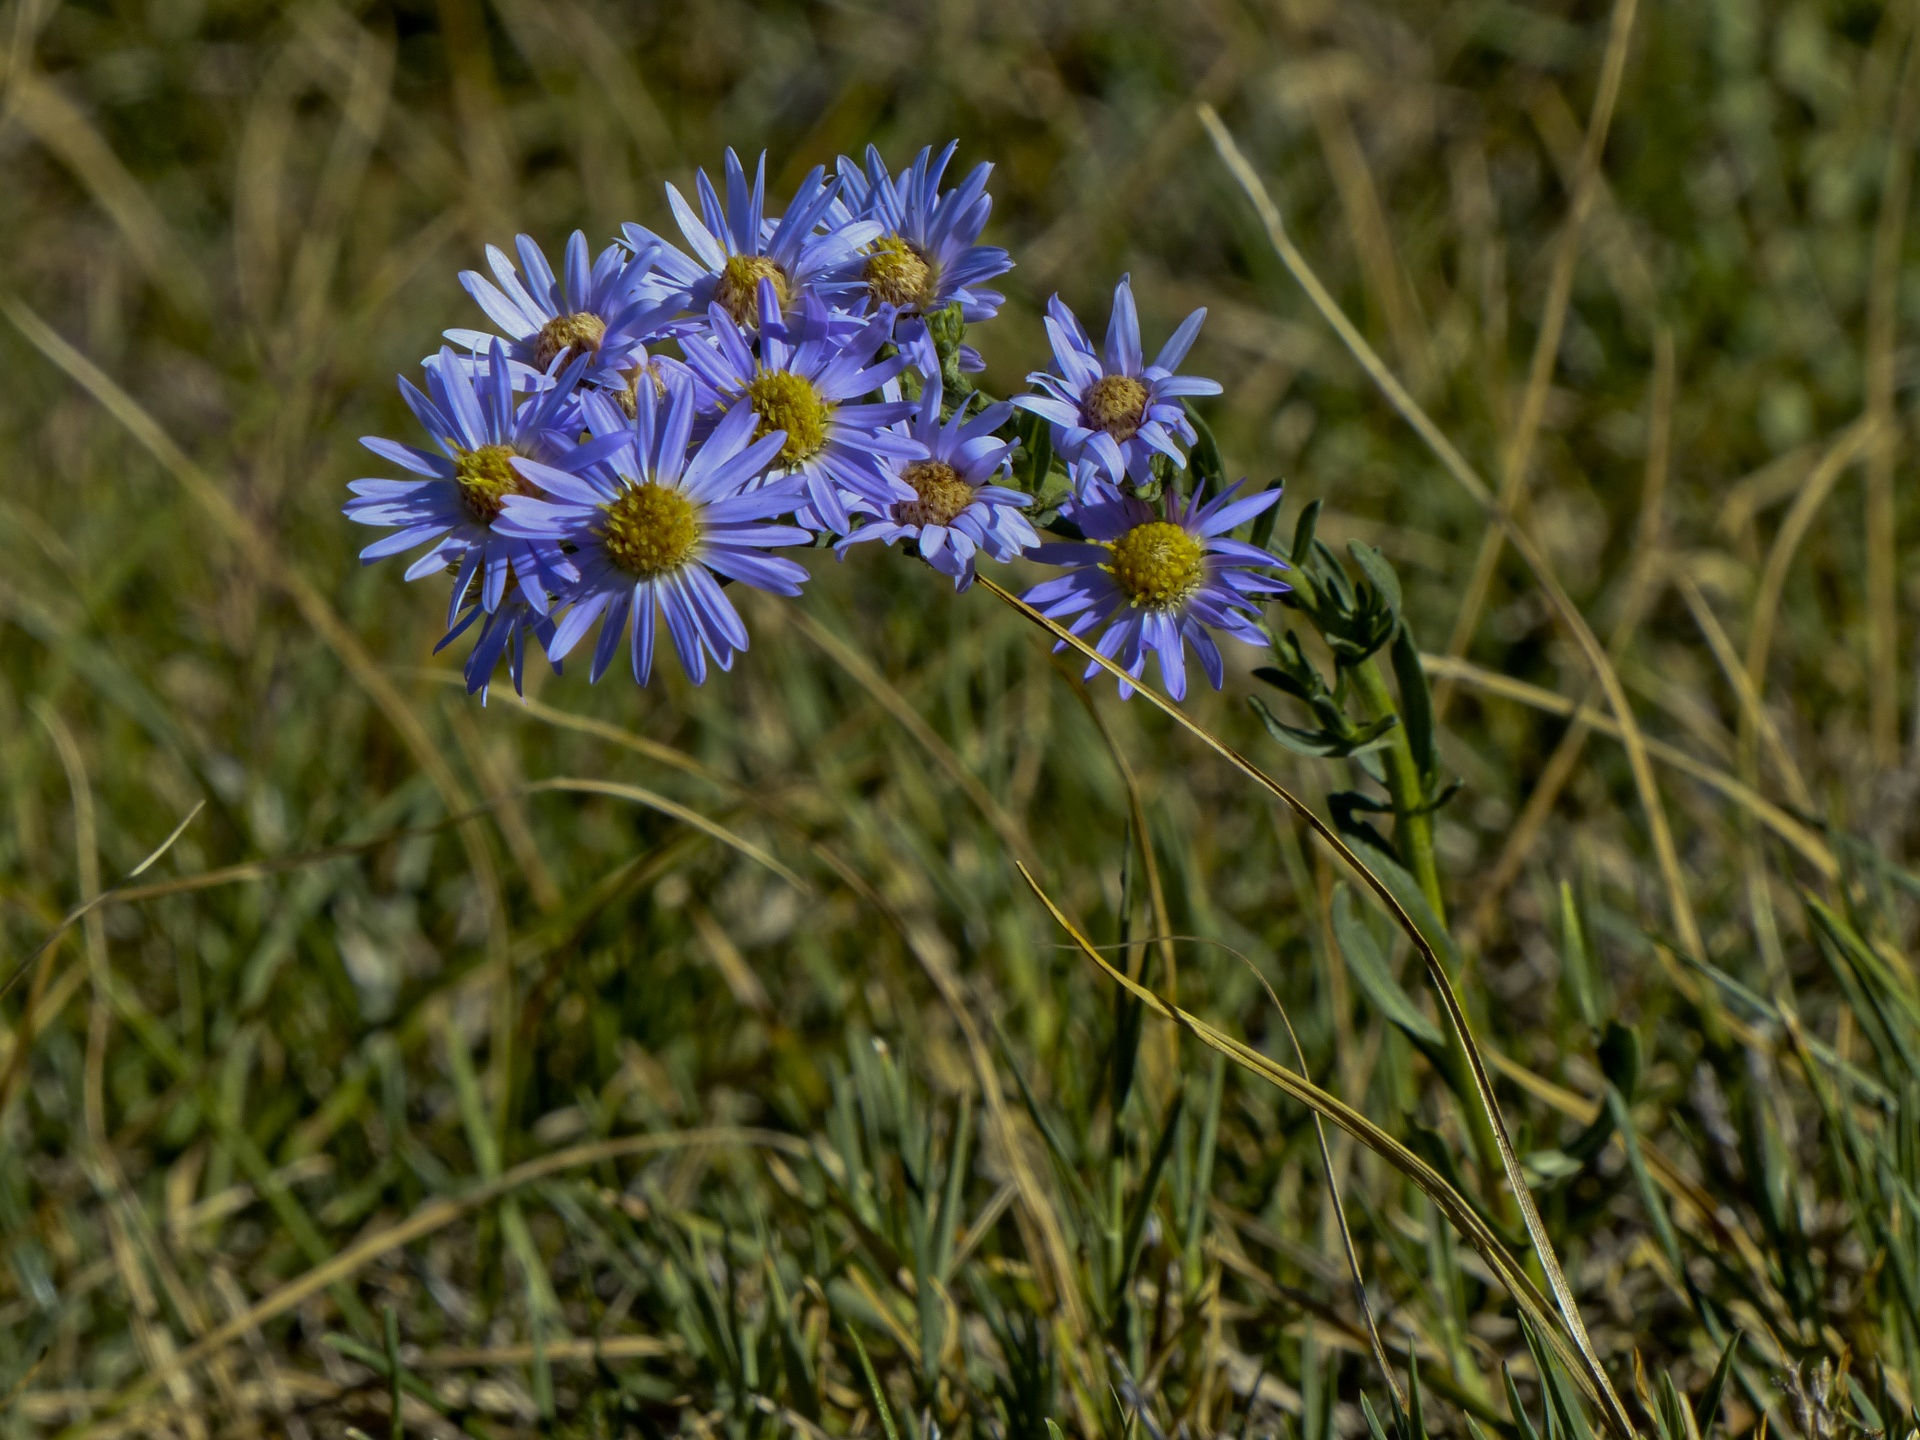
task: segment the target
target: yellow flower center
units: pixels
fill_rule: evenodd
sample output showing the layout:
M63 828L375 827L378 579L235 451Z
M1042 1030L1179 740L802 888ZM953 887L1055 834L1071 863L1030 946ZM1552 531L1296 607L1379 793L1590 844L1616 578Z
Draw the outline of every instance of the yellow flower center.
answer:
M539 493L517 474L510 463L515 453L508 447L501 445L486 445L472 451L460 451L455 460L456 482L469 515L478 522L489 525L500 515L506 495L529 495Z
M606 328L605 322L596 314L582 311L556 317L545 324L535 337L533 344L534 365L543 370L557 357L567 352L593 353L599 350Z
M605 508L605 521L601 532L609 557L624 570L645 581L676 570L684 564L697 544L701 529L693 502L680 492L652 481L626 487L617 499Z
M1090 428L1104 430L1117 442L1126 442L1137 433L1144 419L1149 391L1139 379L1125 375L1105 375L1087 388L1082 397L1081 406L1084 420Z
M778 456L778 463L791 468L818 453L824 447L831 408L807 378L788 371L761 371L746 389L746 397L759 418L754 439L782 430L787 435Z
M900 524L945 526L951 523L973 499L973 488L947 463L930 460L919 460L906 465L901 477L916 492L917 500L897 503L894 508L895 518Z
M713 298L741 325L752 325L758 322L758 284L764 278L772 281L776 297L783 309L791 299L791 286L785 273L776 260L763 255L734 255L727 260L717 280Z
M889 235L877 240L863 267L863 275L875 300L901 308L924 308L932 302L934 274L933 265L914 247L901 237Z
M1129 530L1112 544L1113 561L1106 567L1131 605L1162 609L1171 608L1186 600L1198 589L1204 576L1203 543L1176 524L1153 520Z

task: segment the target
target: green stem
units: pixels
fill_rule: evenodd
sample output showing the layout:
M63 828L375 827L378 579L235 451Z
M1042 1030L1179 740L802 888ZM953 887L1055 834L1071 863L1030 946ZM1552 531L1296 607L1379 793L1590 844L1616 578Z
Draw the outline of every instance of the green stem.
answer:
M1432 814L1424 809L1427 795L1403 724L1390 731L1390 744L1385 752L1387 784L1395 816L1395 841L1408 867L1443 928L1446 924L1446 913L1434 852ZM1349 670L1361 699L1373 720L1398 711L1376 660L1371 657Z
M1403 724L1395 727L1385 753L1387 784L1394 811L1396 845L1443 929L1446 917L1433 845L1433 816L1424 810L1427 794ZM1505 1170L1492 1120L1479 1103L1472 1079L1470 1061L1459 1035L1447 1026L1446 1076L1458 1099L1473 1141L1477 1160L1489 1193L1497 1197L1498 1213L1511 1229L1520 1226L1518 1203L1500 1182ZM1350 670L1358 694L1371 720L1399 712L1376 660L1370 657Z

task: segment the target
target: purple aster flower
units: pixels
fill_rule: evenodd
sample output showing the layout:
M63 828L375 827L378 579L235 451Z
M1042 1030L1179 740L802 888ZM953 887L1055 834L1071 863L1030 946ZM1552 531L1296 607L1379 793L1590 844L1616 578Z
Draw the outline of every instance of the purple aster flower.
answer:
M543 647L551 643L555 628L551 617L536 611L519 595L511 595L494 612L487 612L472 604L435 647L437 654L479 621L480 630L463 671L468 693L480 693L484 706L494 672L504 655L516 695L523 694L527 635L531 632ZM556 660L554 670L561 669Z
M550 659L561 660L598 621L601 627L588 678L596 682L612 662L631 615L630 663L637 683L646 684L652 669L657 615L663 615L686 674L697 684L704 682L708 653L724 671L749 642L746 630L715 576L783 595L796 595L808 572L793 561L763 553L774 546L805 543L810 535L794 526L757 523L790 511L799 498L797 482L755 486L787 438L779 430L756 437L754 411L739 406L689 455L696 405L692 387L672 383L663 402L648 385L640 388L631 423L599 395L588 394L581 404L594 435L619 442L618 449L573 473L526 459L516 467L549 498L509 497L501 525L532 542L570 545L578 576L547 648Z
M1210 682L1218 690L1224 679L1223 661L1209 628L1256 646L1270 643L1256 621L1260 599L1289 589L1284 583L1255 572L1262 567L1285 567L1277 555L1229 537L1229 532L1278 502L1278 489L1236 499L1238 484L1204 505L1195 496L1161 514L1149 503L1125 494L1093 475L1081 474L1071 513L1090 543L1049 544L1033 552L1034 559L1071 568L1071 573L1035 586L1023 598L1077 635L1110 620L1095 647L1137 679L1142 675L1149 650L1157 656L1164 687L1176 701L1186 696L1185 645L1191 644ZM1133 688L1122 681L1121 698L1129 698ZM1090 679L1101 667L1090 663L1086 675Z
M1021 511L1032 503L1032 497L1020 491L990 483L1004 471L1013 446L993 434L1013 413L1007 402L994 403L970 419L958 410L946 424L941 424L942 387L937 375L926 384L917 414L902 430L925 447L925 457L891 460L892 471L915 494L913 499L893 502L835 546L843 559L848 546L864 541L910 540L933 568L953 578L956 590L964 591L972 584L978 552L1003 562L1040 543L1038 535Z
M1151 456L1158 451L1183 468L1186 460L1175 439L1194 444L1196 436L1181 404L1182 397L1220 394L1220 384L1209 379L1173 375L1197 336L1207 311L1194 310L1168 341L1152 365L1144 365L1138 318L1128 277L1118 283L1102 360L1076 318L1057 296L1050 298L1046 325L1058 372L1035 372L1027 378L1045 393L1015 398L1013 404L1051 421L1053 448L1071 463L1089 455L1110 481L1145 481Z
M571 565L556 545L502 533L497 525L506 496L538 492L511 464L516 457L554 457L566 450L567 438L558 431L574 406L570 392L587 360L577 356L559 380L522 402L516 400L506 345L495 338L488 360L463 365L445 347L426 372L427 394L401 377L402 396L441 453L377 437L363 437L364 446L421 479L355 479L344 513L359 524L401 527L360 552L364 564L426 544L429 548L406 571L408 581L452 568L456 573L447 619L451 626L477 579L481 609L496 612L510 588L516 588L537 612L546 613L550 596L570 576Z
M756 416L756 437L778 430L784 434L775 469L801 478L805 487L795 519L813 529L846 534L851 514L913 499L915 493L886 468L886 460L920 458L925 448L916 440L886 428L912 414L912 403L893 399L865 404L860 398L887 387L908 363L902 354L875 364L876 353L888 339L894 314L887 308L850 334L834 321L818 294L803 297L791 319L783 316L772 280L761 280L757 356L754 339L719 302L709 308L710 331L703 337L687 336L683 343L688 366L718 393L729 417L744 410Z
M657 281L650 285L652 256L645 248L631 258L622 246L608 246L591 265L585 233L576 230L567 243L564 280L557 278L537 244L526 234L516 238L524 279L501 249L488 245L487 257L499 286L473 271L461 272L460 281L492 321L512 339L506 350L513 361L543 375L574 357L586 357L585 381L617 390L631 386L631 372L646 361L644 344L687 305L685 289L661 293ZM481 355L491 351L495 337L480 330L450 329L445 337Z
M877 148L869 146L864 175L852 160L842 155L838 168L841 208L847 218L880 222L884 230L848 267L842 277L861 281L875 305L888 304L904 315L929 315L957 301L968 324L993 318L1005 297L982 287L982 283L1013 268L1007 250L977 243L993 203L985 188L992 166L982 162L954 189L942 196L938 185L958 145L950 142L936 159L928 146L897 179L891 176Z
M739 324L750 326L758 319L758 290L762 280L771 282L783 307L806 294L818 292L830 299L853 296L860 289L858 280L831 277L862 246L881 235L879 222L854 220L820 232L835 198L835 189L826 183L824 167L816 166L801 183L785 215L776 222L764 217L765 153L760 156L751 192L737 154L729 147L725 159L727 199L724 205L704 169L696 177L702 215L697 215L674 185L665 187L677 222L693 253L691 257L646 228L630 223L622 231L637 254L648 254L664 280L689 292L688 307L699 315L717 303Z

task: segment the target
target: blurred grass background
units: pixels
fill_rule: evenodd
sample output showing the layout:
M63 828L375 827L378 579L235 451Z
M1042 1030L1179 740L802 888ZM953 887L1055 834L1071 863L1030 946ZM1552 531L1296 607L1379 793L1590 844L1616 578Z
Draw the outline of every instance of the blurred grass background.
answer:
M10 989L0 1018L0 1433L325 1436L390 1425L389 1308L420 1434L1044 1433L1364 1431L1357 1395L1382 1393L1323 1196L1309 1115L1148 1020L1123 1113L1109 1104L1134 1018L1068 950L1011 866L1025 857L1101 943L1138 942L1158 928L1129 851L1131 783L1159 869L1183 1004L1292 1063L1254 969L1288 1008L1313 1075L1400 1136L1468 1155L1425 1061L1355 982L1329 924L1336 870L1280 815L1146 708L1080 692L1017 617L886 552L819 558L801 602L748 604L753 649L703 689L543 676L481 708L437 659L438 592L356 564L344 483L376 470L356 438L408 428L392 382L473 312L455 277L487 244L668 222L661 186L765 145L778 188L873 141L895 164L948 137L995 166L993 239L1015 253L1006 314L973 334L1003 395L1046 358L1039 309L1055 290L1099 326L1116 276L1131 272L1153 346L1194 305L1211 311L1191 368L1227 386L1208 411L1234 472L1288 481L1283 538L1306 499L1324 499L1323 537L1374 542L1399 567L1417 640L1440 660L1446 765L1466 782L1437 825L1472 1001L1523 1150L1561 1156L1605 1092L1599 1023L1618 1017L1643 1040L1634 1140L1538 1173L1546 1215L1617 1385L1631 1387L1634 1354L1698 1395L1732 1330L1746 1336L1721 1423L1824 1437L1898 1424L1920 1364L1920 1126L1908 842L1919 783L1909 429L1920 291L1908 279L1911 146L1920 105L1914 6L1779 0L1654 4L1241 0L629 5L577 0L266 6L206 0L13 0L0 23L0 284L9 296L0 409L0 928ZM1621 747L1564 717L1598 693L1533 579L1311 309L1194 118L1217 106L1324 280L1412 391L1515 510L1612 653L1646 731L1707 978L1674 957L1686 944ZM1543 1383L1505 1297L1409 1184L1341 1136L1333 1153L1388 1348L1485 1425L1518 1437L1499 1366L1531 1406ZM1247 656L1192 711L1312 798L1345 781L1270 744L1246 707ZM605 1137L656 1137L443 1214L474 1182ZM42 952L61 915L126 874L202 803L135 903L104 905ZM354 1244L422 1214L442 1221L406 1247L360 1254ZM327 1281L265 1318L248 1311L314 1270ZM191 891L173 882L252 861L257 870Z

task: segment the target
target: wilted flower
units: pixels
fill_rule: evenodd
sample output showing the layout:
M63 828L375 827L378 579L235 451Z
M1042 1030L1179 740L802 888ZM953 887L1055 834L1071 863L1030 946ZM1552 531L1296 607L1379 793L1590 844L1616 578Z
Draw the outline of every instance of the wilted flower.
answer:
M977 552L1003 562L1038 544L1040 539L1021 510L1032 504L1032 496L991 482L1004 472L1013 445L994 436L1011 414L1011 405L995 403L968 419L962 409L941 424L942 388L937 375L926 383L918 411L904 431L925 448L925 456L893 460L893 472L914 493L912 499L894 501L840 542L836 548L843 557L848 546L859 542L909 540L934 569L953 578L958 591L972 585Z
M1165 689L1177 701L1186 694L1185 646L1190 643L1214 689L1225 679L1222 658L1209 630L1219 630L1247 644L1265 646L1269 641L1256 622L1260 600L1289 588L1257 570L1284 565L1277 555L1229 537L1230 531L1278 503L1278 489L1236 499L1238 485L1203 505L1196 496L1162 514L1146 501L1125 495L1097 477L1083 476L1071 514L1088 542L1043 545L1032 556L1044 563L1071 567L1071 573L1035 586L1023 598L1076 635L1109 621L1095 647L1137 679L1142 675L1149 651L1157 656ZM1133 687L1121 682L1121 698L1130 697ZM1090 663L1086 674L1090 679L1101 667Z
M596 682L611 663L631 614L631 667L636 680L645 685L652 671L657 613L664 617L683 667L695 684L704 682L708 653L723 670L748 643L746 630L715 576L793 596L807 576L803 566L763 552L811 538L794 526L757 523L791 511L799 497L795 481L755 487L787 438L779 430L755 438L756 415L746 407L735 408L703 443L689 451L695 413L694 393L686 384L670 383L664 403L648 385L640 388L631 423L602 398L589 394L582 407L597 441L618 442L610 453L575 472L523 459L517 469L548 498L510 497L501 526L531 542L567 545L578 573L547 649L551 659L562 659L598 621L601 627L588 678Z
M1118 283L1102 358L1071 311L1055 296L1049 301L1046 325L1058 372L1034 372L1027 379L1046 393L1019 397L1012 403L1051 422L1053 448L1071 463L1090 457L1110 481L1147 480L1152 454L1161 453L1183 468L1186 462L1175 438L1192 445L1196 437L1181 402L1183 397L1221 393L1220 384L1209 379L1173 375L1197 336L1207 311L1195 310L1167 342L1151 366L1144 365L1138 318L1128 278Z

